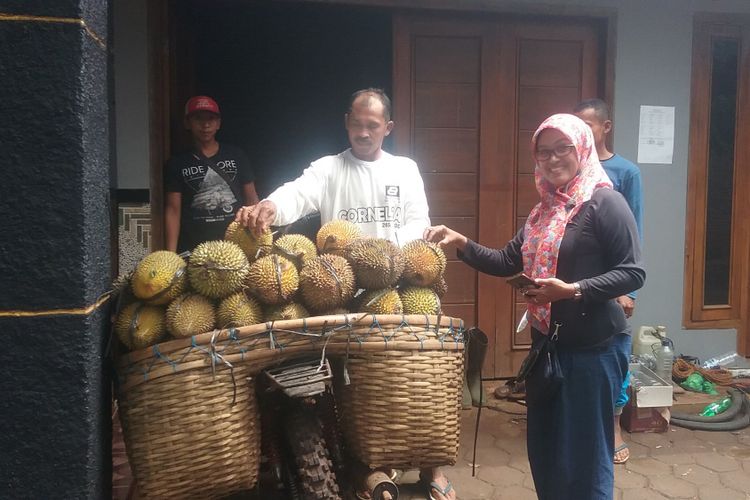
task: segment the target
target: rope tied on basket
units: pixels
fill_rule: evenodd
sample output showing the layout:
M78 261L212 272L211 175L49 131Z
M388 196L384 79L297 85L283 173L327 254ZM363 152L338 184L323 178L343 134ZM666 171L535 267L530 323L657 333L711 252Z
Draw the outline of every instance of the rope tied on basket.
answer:
M234 366L220 354L216 350L216 344L215 344L217 336L220 332L220 330L215 330L212 334L209 345L210 351L212 378L215 382L216 372L216 360L220 361L226 365L229 369L230 376L232 381L233 392L231 406L234 406L236 402L237 388L234 372Z
M380 323L378 322L378 329L380 333L380 335L383 340L385 344L385 350L388 351L388 342L394 339L400 327L405 326L411 328L411 327L402 315L402 321L401 325L397 328L392 329L391 335L387 335L388 329L384 329ZM373 316L374 323L377 321L374 314Z
M175 373L177 369L177 362L173 361L167 356L162 354L159 349L159 345L155 344L152 348L154 354L154 358L158 360L162 360L171 366Z
M402 314L402 319L400 324L398 328L408 327L409 332L420 344L419 350L422 351L424 350L424 341L428 339L424 336L422 337L418 336L418 331L415 331L412 326L411 326ZM429 326L429 321L428 324Z

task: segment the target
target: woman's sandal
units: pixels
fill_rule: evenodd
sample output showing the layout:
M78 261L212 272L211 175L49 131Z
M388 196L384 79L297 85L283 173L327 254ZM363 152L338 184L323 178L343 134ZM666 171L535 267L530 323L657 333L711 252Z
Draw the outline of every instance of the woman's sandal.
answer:
M624 464L629 458L629 449L627 444L623 442L623 444L614 449L613 464Z

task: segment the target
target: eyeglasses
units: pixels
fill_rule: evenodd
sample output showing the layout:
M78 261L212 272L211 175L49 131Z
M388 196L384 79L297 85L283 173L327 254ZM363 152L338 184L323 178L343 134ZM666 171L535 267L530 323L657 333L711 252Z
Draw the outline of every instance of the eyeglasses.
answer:
M562 145L557 146L552 149L537 149L534 154L536 160L541 161L546 161L550 159L553 154L558 158L564 157L570 154L574 149L575 151L576 146L572 144Z

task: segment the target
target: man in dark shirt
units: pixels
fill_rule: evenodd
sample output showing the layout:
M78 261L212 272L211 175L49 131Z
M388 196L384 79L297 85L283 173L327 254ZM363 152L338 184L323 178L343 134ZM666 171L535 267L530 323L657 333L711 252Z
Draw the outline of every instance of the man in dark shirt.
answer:
M239 207L258 203L253 174L246 156L240 149L217 141L216 134L221 126L221 118L218 104L208 96L196 96L189 99L185 107L185 126L191 133L193 144L192 150L173 156L167 163L165 175L165 226L166 246L168 250L181 252L191 250L201 242L223 238L227 226L234 218Z

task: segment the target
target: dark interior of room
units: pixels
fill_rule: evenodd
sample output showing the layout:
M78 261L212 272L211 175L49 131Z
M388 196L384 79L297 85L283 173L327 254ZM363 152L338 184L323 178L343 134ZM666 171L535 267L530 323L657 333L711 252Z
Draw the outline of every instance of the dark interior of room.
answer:
M212 95L222 107L223 117L219 140L239 146L245 150L256 173L256 186L261 197L266 195L281 183L294 178L314 159L343 151L348 145L343 118L351 92L364 87L380 87L391 93L392 67L391 15L383 10L325 5L288 3L193 0L176 4L192 42L194 93Z

